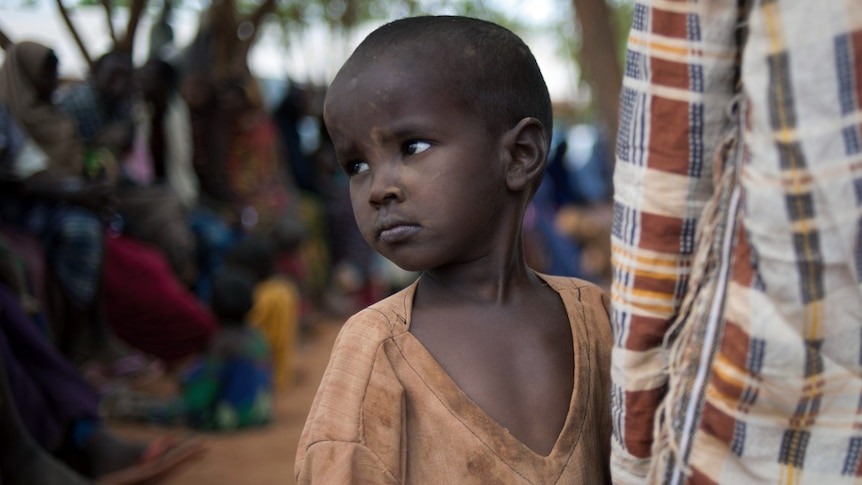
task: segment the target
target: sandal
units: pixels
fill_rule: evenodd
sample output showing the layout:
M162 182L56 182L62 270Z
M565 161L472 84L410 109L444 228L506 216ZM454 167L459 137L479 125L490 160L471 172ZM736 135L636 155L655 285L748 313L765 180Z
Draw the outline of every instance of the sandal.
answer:
M99 485L130 485L141 484L163 476L174 470L180 465L203 455L206 449L202 441L195 439L179 440L174 437L167 436L159 438L150 443L135 465L110 473L101 477L95 482Z

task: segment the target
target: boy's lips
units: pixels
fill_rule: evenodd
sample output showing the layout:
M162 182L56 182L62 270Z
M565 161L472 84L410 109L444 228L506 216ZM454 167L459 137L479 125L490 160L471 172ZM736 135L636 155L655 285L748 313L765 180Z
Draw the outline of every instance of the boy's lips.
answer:
M419 225L398 220L386 220L380 222L377 226L376 231L377 235L377 239L381 242L389 244L401 242L419 230Z

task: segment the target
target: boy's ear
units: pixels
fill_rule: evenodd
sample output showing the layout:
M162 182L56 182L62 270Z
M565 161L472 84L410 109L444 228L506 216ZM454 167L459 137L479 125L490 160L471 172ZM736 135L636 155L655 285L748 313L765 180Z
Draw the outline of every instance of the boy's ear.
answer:
M543 176L548 154L548 136L541 122L535 118L529 117L521 120L517 125L506 132L503 138L503 149L506 153L506 173L507 187L513 191L518 191L531 186L534 180Z

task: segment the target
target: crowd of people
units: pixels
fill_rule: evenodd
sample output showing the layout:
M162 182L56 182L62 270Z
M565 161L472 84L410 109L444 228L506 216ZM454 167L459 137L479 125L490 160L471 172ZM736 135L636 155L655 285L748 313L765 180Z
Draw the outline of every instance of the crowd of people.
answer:
M85 477L107 483L138 483L201 452L201 443L169 436L149 443L127 442L111 433L104 424L105 415L178 423L194 428L225 430L270 423L274 391L294 385L294 348L319 311L350 311L380 297L386 286L376 282L370 248L356 244L356 224L345 215L345 196L324 135L315 148L301 143L298 124L313 113L315 91L293 85L272 113L265 108L260 85L245 69L216 74L196 70L194 64L155 55L136 67L130 52L115 48L95 60L86 79L59 79L59 60L51 46L23 40L7 46L0 73L0 348L2 370L0 448L23 450L14 456L4 453L0 477L12 483L56 483ZM149 381L164 376L180 382L180 393L168 400L139 394Z
M291 84L277 103L265 103L262 85L244 68L214 73L199 59L207 41L198 39L183 53L155 49L146 62L135 66L131 52L113 48L96 59L85 79L60 79L58 58L50 46L24 40L7 46L0 73L0 293L3 309L0 343L7 380L0 405L18 410L4 418L17 424L4 440L31 440L34 458L61 457L74 472L101 480L122 469L117 482L138 480L199 453L200 443L165 439L151 444L125 443L101 424L106 416L221 430L269 423L274 390L293 386L295 346L320 311L347 315L407 285L415 277L374 253L357 228L348 191L348 175L337 165L334 148L322 120L322 90ZM599 151L583 152L576 163L564 132L555 145L545 182L528 212L526 228L531 265L549 273L602 278L604 269L585 270L579 257L578 232L589 224L566 223L561 210L608 199L608 175L595 172L606 164ZM122 449L98 444L102 439L127 445L131 451L120 457L69 459L67 451ZM178 382L178 395L153 396L139 389L163 375ZM572 165L590 168L573 177ZM1 477L18 480L6 466ZM587 178L587 191L572 182Z

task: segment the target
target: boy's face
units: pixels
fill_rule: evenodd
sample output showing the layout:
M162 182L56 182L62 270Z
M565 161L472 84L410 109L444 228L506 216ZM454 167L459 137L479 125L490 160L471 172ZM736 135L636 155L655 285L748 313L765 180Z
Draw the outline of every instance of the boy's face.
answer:
M404 269L417 271L473 261L488 256L501 238L500 210L506 195L505 168L503 162L502 133L492 134L480 116L468 112L451 93L453 88L445 60L431 56L406 57L389 54L339 73L326 96L325 119L335 147L338 163L350 177L350 194L355 217L361 233L374 249Z

